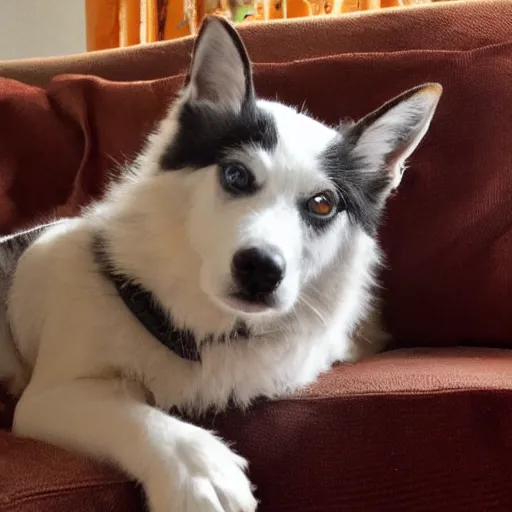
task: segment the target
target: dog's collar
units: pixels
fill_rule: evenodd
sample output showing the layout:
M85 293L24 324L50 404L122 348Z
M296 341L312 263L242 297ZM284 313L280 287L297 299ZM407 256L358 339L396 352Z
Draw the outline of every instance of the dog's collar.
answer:
M100 267L102 273L115 287L118 294L126 306L153 337L170 350L183 359L200 363L201 357L197 344L196 338L190 330L177 328L173 323L171 316L167 313L153 294L142 286L136 283L129 277L116 271L105 250L105 244L98 236L93 242L93 252L96 262Z

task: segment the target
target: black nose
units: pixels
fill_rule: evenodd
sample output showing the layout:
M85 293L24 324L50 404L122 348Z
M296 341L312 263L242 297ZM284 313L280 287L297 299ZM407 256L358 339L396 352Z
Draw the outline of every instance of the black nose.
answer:
M250 248L238 250L233 257L232 266L232 275L243 293L247 295L251 298L269 294L275 290L283 279L285 271L285 261L283 256L276 248L270 247L254 247Z

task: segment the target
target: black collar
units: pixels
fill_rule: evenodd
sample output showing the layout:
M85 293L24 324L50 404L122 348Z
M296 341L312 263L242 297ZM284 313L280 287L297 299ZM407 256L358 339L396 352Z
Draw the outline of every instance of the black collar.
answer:
M118 294L126 306L153 337L170 350L183 359L191 361L200 362L201 358L196 337L190 329L181 329L175 326L171 315L164 309L155 296L141 285L135 283L133 279L126 275L117 271L107 253L104 241L99 236L94 239L93 246L93 254L96 262L99 266L103 275L115 286ZM209 335L202 341L212 341L224 342L228 340L245 339L249 337L249 331L244 322L237 322L233 330L229 333L218 336Z
M178 328L174 325L171 317L164 309L151 292L135 282L124 274L117 272L106 252L105 245L98 236L93 243L93 253L96 261L99 265L102 273L115 287L119 296L127 307L152 336L174 353L183 359L198 362L202 360L199 352L196 338L192 331Z

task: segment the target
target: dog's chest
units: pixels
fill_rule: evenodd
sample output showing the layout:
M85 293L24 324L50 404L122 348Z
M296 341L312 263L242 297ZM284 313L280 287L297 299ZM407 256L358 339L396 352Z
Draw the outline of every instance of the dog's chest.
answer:
M258 397L277 397L287 395L314 381L319 373L327 370L335 360L343 358L340 348L348 346L343 337L338 335L336 345L332 343L328 332L316 332L281 340L249 340L236 344L227 344L208 347L203 353L202 362L179 362L186 370L177 371L176 360L169 361L168 367L157 374L146 375L144 380L149 383L149 387L157 405L165 409L176 406L194 412L201 412L210 408L223 409L232 401L239 405L246 405Z

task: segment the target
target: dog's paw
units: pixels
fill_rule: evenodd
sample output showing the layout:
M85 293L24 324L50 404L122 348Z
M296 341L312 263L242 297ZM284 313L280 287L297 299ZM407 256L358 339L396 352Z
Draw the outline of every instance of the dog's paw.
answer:
M163 475L158 475L159 488L154 486L147 490L152 512L255 512L257 507L257 502L252 493L252 486L245 473L247 461L233 452L229 447L211 433L201 429L195 429L193 434L177 441L174 456L168 467L171 471L167 472L167 478L163 479Z

